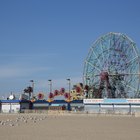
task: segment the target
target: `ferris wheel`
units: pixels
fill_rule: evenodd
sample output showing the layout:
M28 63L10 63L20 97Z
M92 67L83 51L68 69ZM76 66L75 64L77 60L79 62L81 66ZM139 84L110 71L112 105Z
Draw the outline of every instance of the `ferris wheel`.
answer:
M83 79L84 85L88 85L91 90L93 99L94 98L134 98L139 97L140 89L139 91L140 77L140 56L137 49L136 45L130 38L123 34L119 33L112 33L112 32L102 36L94 42L94 43L90 49L90 50L84 64L84 68Z

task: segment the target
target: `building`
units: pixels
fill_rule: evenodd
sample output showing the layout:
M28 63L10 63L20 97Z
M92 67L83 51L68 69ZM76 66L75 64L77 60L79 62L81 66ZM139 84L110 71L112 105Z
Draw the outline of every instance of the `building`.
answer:
M129 113L140 112L140 99L130 99L123 98L119 99L84 99L83 104L84 102L84 110L88 112L101 113L112 113L116 112L121 113Z
M45 100L35 100L37 101L33 102L33 109L40 110L38 109L42 110L46 110L44 109L49 110L69 110L67 111L74 110L83 110L84 106L83 104L83 100L77 100L68 102L64 100L54 100L51 102L49 102Z
M1 113L19 113L23 111L25 109L31 109L32 107L32 103L30 101L24 100L0 100L0 109Z

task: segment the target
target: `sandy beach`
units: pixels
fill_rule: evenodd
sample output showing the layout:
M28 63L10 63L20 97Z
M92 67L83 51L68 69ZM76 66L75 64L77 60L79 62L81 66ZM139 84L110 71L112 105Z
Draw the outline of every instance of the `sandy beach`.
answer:
M54 140L140 140L140 119L139 117L127 116L105 116L83 115L78 114L76 115L58 115L38 114L0 114L0 140Z

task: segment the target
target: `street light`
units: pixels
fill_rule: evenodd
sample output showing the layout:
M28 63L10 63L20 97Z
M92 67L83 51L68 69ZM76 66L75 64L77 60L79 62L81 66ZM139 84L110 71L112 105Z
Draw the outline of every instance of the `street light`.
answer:
M71 79L65 79L68 81L69 89L69 93L70 95L71 85Z
M50 93L52 93L52 80L47 80L49 81L50 89Z
M30 81L32 84L32 99L34 96L34 80L30 80Z

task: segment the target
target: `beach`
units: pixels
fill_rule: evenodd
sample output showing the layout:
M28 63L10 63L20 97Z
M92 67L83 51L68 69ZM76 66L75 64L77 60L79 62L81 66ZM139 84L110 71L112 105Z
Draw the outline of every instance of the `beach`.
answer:
M140 117L128 116L116 116L90 115L86 114L82 115L83 114L65 115L61 115L57 114L53 115L43 114L0 114L0 140L54 140L140 140Z

